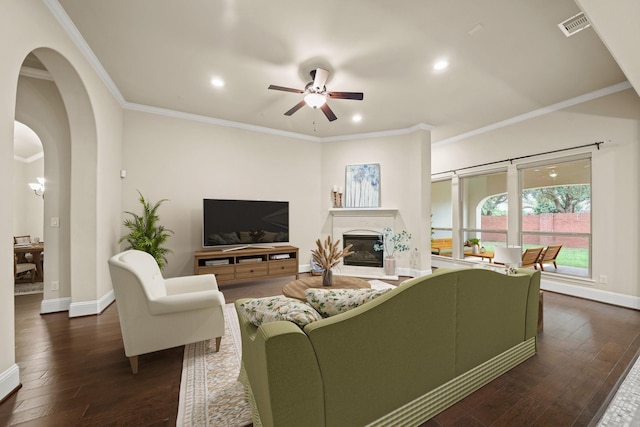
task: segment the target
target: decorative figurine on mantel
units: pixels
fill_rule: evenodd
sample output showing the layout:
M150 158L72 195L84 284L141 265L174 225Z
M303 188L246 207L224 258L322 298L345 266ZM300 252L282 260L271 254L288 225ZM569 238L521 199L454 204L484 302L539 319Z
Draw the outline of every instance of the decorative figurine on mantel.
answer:
M323 268L322 281L323 286L332 286L332 268L339 264L341 258L348 256L354 253L349 251L353 245L350 244L342 250L338 249L341 240L337 240L334 244L330 235L329 234L323 244L319 238L316 242L317 248L311 251L314 260Z
M342 203L343 188L336 185L334 185L332 191L332 197L333 207L336 208L342 208Z

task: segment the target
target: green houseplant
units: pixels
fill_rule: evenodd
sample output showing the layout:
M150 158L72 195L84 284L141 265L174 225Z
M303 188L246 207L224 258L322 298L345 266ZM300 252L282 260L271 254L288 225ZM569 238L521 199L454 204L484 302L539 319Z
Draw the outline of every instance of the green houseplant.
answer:
M469 238L465 244L472 247L472 253L476 254L479 253L479 249L480 239L476 238Z
M124 220L123 224L129 231L128 235L122 236L119 240L119 244L125 241L129 244L125 249L134 249L146 252L152 255L158 264L159 268L162 270L167 263L166 255L173 252L163 246L167 240L172 231L158 224L159 218L157 211L161 204L168 199L163 199L157 202L153 205L144 198L138 190L139 200L143 208L142 216L128 211L124 211L133 217Z

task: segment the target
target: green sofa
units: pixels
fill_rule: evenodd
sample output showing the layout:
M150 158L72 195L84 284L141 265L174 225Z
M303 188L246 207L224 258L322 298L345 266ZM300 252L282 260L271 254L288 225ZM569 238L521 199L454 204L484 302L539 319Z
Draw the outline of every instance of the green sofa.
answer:
M399 426L420 424L528 358L535 354L539 296L540 274L538 270L522 269L512 276L484 269L438 269L434 274L408 280L374 300L341 314L308 324L302 329L289 321L278 321L254 326L238 311L242 340L243 369L240 376L252 406L255 426L283 427L292 426L357 426L372 425Z

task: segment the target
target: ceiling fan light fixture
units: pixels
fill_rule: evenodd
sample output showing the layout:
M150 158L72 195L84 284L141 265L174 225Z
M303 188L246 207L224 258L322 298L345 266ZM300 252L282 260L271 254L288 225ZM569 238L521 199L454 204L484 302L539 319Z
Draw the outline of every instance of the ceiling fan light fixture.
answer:
M307 93L309 94L305 95L304 99L307 105L315 109L320 107L326 103L326 96L318 93Z

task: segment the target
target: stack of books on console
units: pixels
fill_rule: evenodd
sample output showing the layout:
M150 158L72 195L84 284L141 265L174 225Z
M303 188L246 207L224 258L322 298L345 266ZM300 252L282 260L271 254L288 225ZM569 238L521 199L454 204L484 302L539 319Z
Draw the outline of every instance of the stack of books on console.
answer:
M259 257L255 257L253 258L244 258L238 259L238 263L248 263L261 262L263 258Z
M290 254L274 254L269 257L273 260L277 260L288 259L290 258Z
M214 259L210 260L206 260L205 263L206 266L227 265L229 264L229 259Z

